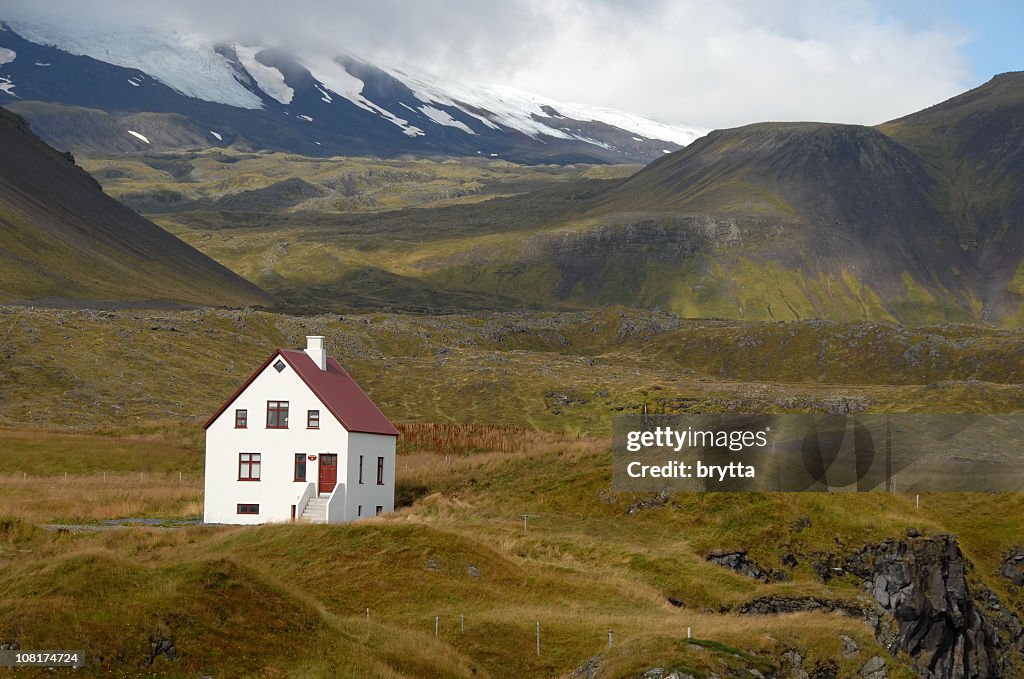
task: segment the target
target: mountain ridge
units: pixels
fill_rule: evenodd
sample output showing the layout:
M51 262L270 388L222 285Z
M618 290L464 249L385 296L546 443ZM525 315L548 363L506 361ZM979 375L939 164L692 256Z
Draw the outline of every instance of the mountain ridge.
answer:
M14 55L0 66L0 105L12 105L40 129L51 133L46 139L70 150L140 150L180 148L138 129L150 143L129 139L124 123L86 143L72 136L53 134L44 109L20 108L21 102L40 101L56 105L104 110L120 123L122 115L142 112L185 115L196 141L212 146L242 143L257 149L282 150L316 156L365 154L386 157L407 153L497 157L525 163L644 162L685 145L706 131L698 127L661 124L636 115L597 107L563 103L511 88L447 81L393 65L379 66L352 55L321 58L264 46L202 41L192 36L143 32L129 34L76 32L75 28L6 22L0 32L0 47Z

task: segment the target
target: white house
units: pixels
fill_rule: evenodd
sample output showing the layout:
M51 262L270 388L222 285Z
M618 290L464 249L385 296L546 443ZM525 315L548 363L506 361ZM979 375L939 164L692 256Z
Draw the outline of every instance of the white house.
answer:
M398 431L333 357L327 356L322 337L310 336L305 350L278 349L204 425L206 432L205 501L204 520L208 523L253 524L301 519L317 522L342 522L393 511L395 492L395 454Z

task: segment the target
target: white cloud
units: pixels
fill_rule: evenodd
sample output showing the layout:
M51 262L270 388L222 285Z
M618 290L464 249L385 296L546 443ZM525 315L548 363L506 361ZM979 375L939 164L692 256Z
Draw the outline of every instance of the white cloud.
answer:
M751 3L702 3L677 1L647 5L630 15L582 2L562 2L556 6L558 37L543 45L543 55L512 74L511 85L556 97L640 111L656 118L722 127L766 120L819 120L874 124L923 108L962 91L968 70L960 51L961 37L941 29L916 29L880 18L865 4L821 10L807 6L779 4L779 14L768 19L751 10Z
M252 40L330 54L340 51L414 64L418 69L453 78L510 85L553 98L629 110L665 121L722 127L766 120L819 120L873 124L918 110L962 91L968 85L969 69L962 51L964 37L956 28L916 16L911 22L892 19L883 0L840 0L828 3L806 1L726 0L710 3L693 0L506 0L499 3L456 0L295 1L264 0L234 1L180 0L162 3L113 0L98 2L8 0L6 14L110 28L110 24L198 31L210 38Z

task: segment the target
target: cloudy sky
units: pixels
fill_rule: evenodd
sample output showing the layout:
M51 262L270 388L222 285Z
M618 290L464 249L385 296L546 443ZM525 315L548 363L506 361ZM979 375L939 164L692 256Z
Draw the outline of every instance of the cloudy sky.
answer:
M408 64L449 77L514 86L560 100L602 105L641 113L662 121L724 127L765 120L819 120L873 124L917 110L984 82L996 72L1022 69L1016 32L1024 25L1024 2L961 3L941 0L869 1L741 0L504 0L496 2L465 0L246 0L102 1L74 0L5 0L4 16L61 23L69 20L100 29L150 27L196 32L213 39L241 39L351 53Z

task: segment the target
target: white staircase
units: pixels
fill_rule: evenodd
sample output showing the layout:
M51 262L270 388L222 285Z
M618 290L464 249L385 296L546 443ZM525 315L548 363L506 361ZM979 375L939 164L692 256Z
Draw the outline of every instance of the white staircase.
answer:
M312 523L326 523L328 497L312 497L309 500L300 517L300 521Z

